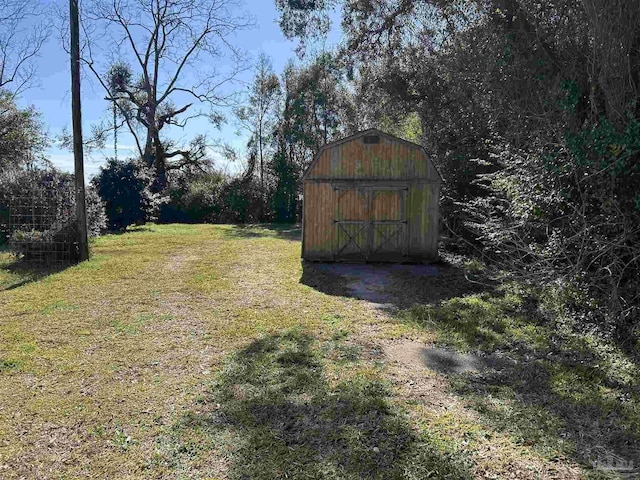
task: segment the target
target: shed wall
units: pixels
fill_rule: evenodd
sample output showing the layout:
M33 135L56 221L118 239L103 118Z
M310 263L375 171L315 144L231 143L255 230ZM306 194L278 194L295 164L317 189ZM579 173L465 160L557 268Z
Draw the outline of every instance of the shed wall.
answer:
M371 211L367 212L363 207L363 203L357 192L357 185L361 185L365 188L385 188L383 183L359 182L353 184L354 190L343 192L338 204L339 191L335 191L336 182L321 180L306 180L304 186L303 257L312 260L337 260L334 256L337 247L334 220L359 220L373 214L376 218L394 220L402 217L401 207L396 196L381 194L371 205ZM408 260L420 261L433 259L437 256L439 184L421 181L407 182L408 193L404 213L407 222L408 240ZM340 188L346 188L344 183L339 183Z
M333 146L324 150L306 178L376 179L387 179L410 180L418 178L430 179L439 181L439 175L432 164L427 158L423 150L415 146L399 141L395 141L381 136L379 144L364 144L361 138Z
M409 201L409 205L407 206L409 227L409 255L422 256L431 256L435 258L437 254L437 246L439 230L439 198L440 188L439 184L429 183L415 182L410 190Z
M303 224L303 256L308 257L318 257L328 259L332 258L334 249L333 240L333 220L336 203L333 187L328 182L305 182L304 187L304 209L303 214L305 220Z
M421 261L436 258L439 221L438 213L441 177L421 147L380 133L378 143L364 143L363 135L378 135L374 129L324 147L304 177L303 238L303 258L311 260L358 260L358 243L373 244L384 261L403 260Z

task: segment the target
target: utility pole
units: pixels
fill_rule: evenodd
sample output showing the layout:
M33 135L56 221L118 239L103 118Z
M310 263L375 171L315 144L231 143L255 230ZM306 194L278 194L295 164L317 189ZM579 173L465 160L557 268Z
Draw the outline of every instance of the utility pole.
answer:
M77 228L79 247L79 258L81 262L89 259L87 226L86 211L82 132L81 117L80 74L79 20L78 0L69 0L70 12L70 35L72 107L73 144L74 158L74 165L76 212Z

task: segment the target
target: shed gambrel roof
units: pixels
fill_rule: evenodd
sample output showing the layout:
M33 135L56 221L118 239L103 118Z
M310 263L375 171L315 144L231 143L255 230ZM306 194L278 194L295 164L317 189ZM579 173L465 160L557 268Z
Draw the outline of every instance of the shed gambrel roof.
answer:
M401 143L413 148L420 150L424 155L426 160L431 164L439 179L442 183L442 177L437 168L430 158L423 146L421 145L384 132L374 128L370 128L356 133L350 136L328 143L321 147L319 151L315 155L313 160L303 175L302 180L306 180L309 174L314 168L325 151L342 144L351 142L365 136L375 135L389 139L391 141Z

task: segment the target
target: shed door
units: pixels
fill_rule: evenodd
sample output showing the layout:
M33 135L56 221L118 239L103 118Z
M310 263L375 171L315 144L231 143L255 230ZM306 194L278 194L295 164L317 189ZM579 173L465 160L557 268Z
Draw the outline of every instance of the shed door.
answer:
M368 187L364 188L344 187L335 187L338 197L334 220L335 258L342 260L368 260L379 261L400 260L407 255L408 243L408 231L406 217L406 207L407 187Z
M338 197L334 221L335 249L334 256L341 259L366 260L368 247L367 242L369 192L364 189L336 189Z
M371 191L370 210L370 247L367 259L384 261L393 260L400 260L408 254L408 231L406 217L406 206L407 188L397 188L393 189L376 189Z

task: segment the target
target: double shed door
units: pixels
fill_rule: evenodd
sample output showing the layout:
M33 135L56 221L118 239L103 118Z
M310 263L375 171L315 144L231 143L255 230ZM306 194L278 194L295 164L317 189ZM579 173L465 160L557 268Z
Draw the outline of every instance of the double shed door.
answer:
M346 186L333 186L337 196L335 215L333 222L334 234L334 259L339 260L370 261L400 261L408 256L408 243L409 235L406 217L406 209L408 185L398 186L368 186L364 187Z

